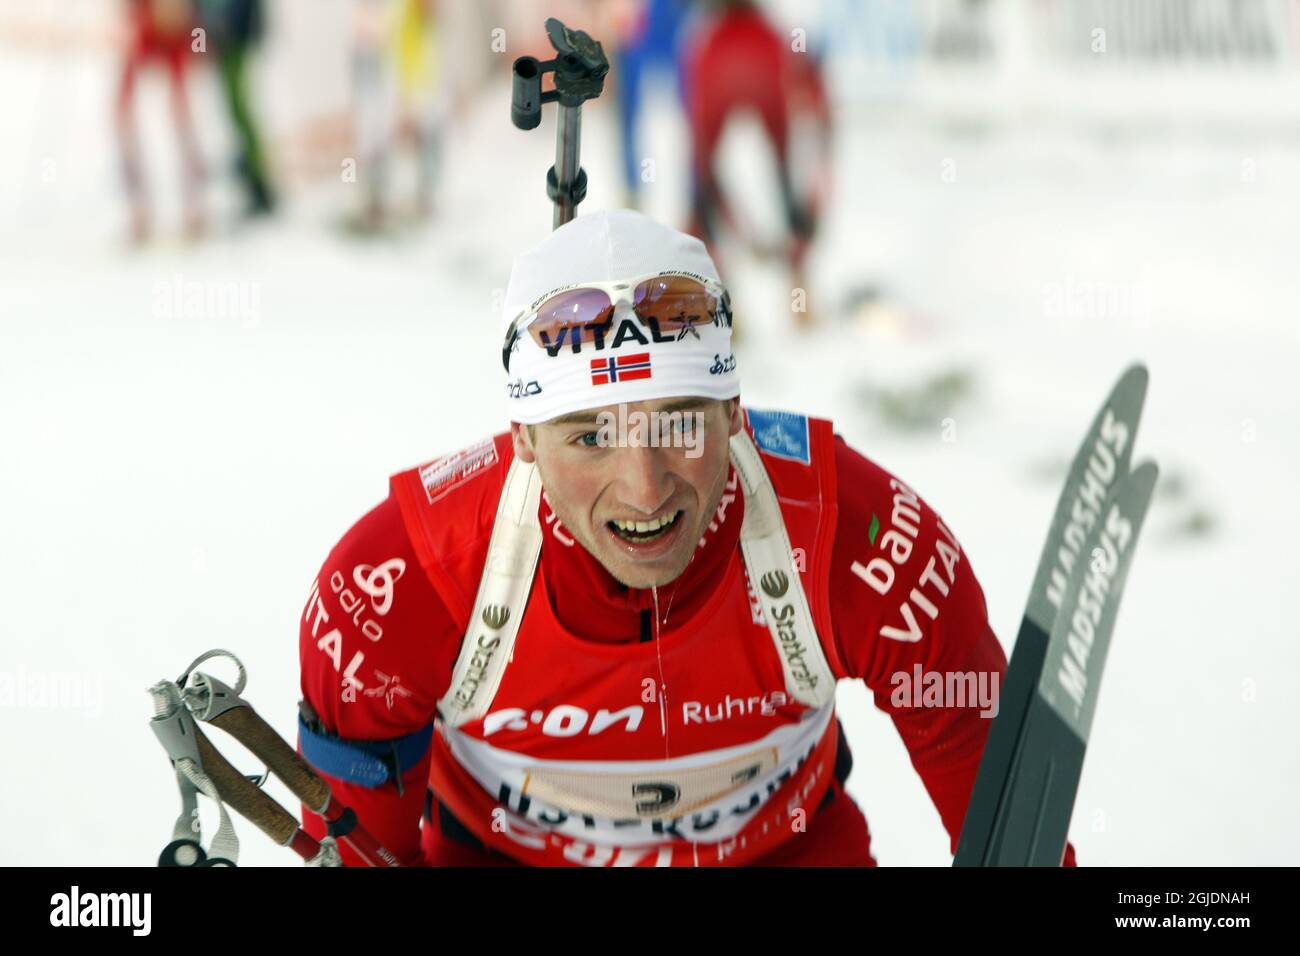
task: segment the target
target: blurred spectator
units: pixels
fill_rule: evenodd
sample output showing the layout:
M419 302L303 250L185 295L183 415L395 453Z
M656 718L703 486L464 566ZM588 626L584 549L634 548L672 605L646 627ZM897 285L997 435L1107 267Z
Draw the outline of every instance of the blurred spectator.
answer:
M681 62L679 56L679 38L690 7L688 0L619 0L615 6L612 25L616 34L614 76L619 109L620 130L626 194L625 205L639 207L641 198L640 163L643 155L638 146L641 109L648 83L655 74L670 74L679 100L682 95Z
M368 233L385 229L391 223L390 194L397 148L403 141L412 144L416 167L415 217L424 220L432 209L445 110L440 85L439 41L434 0L356 0L353 35L353 70L357 148L366 194L364 208L356 227Z
M262 37L264 25L262 0L199 0L199 8L213 49L217 55L225 102L238 139L237 173L246 193L249 215L270 213L274 205L274 197L268 183L265 154L250 103L249 91L251 80L247 64L252 50Z
M713 14L702 21L685 54L684 77L687 111L692 139L692 214L689 230L708 243L717 262L715 246L722 225L745 242L754 243L725 201L714 168L716 151L727 120L744 111L754 111L775 154L780 197L789 231L783 252L791 272L792 286L805 288L805 261L816 227L827 171L824 162L797 187L791 163L792 129L798 121L811 120L815 151L825 158L831 129L828 103L818 63L810 53L793 51L790 40L769 23L751 0L720 0L710 5ZM811 325L811 311L796 312L800 325Z
M420 218L426 218L431 211L441 145L441 133L446 111L440 76L441 70L435 0L402 0L396 36L396 55L399 84L399 135L413 145L417 166L416 209Z
M162 66L167 71L173 124L180 144L183 167L182 185L184 212L184 232L190 239L200 235L204 227L202 204L203 163L195 132L186 86L186 76L190 62L192 33L197 18L188 0L124 0L128 28L124 64L116 107L116 123L122 156L124 177L131 208L131 236L134 241L143 242L151 230L151 218L134 106L137 82L141 69L150 64Z

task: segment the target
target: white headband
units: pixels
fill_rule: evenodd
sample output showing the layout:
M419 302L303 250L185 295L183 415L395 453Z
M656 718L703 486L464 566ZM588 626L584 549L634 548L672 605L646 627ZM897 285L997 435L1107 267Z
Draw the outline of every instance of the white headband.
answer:
M678 397L734 398L740 391L729 321L705 322L669 335L642 324L630 311L616 311L608 332L593 342L579 340L577 352L566 342L549 349L540 346L521 328L502 354L507 363L507 407L510 420L534 425L564 414L619 403ZM632 210L615 209L577 217L549 234L545 240L515 260L502 311L503 338L525 309L535 309L546 297L565 288L596 282L613 282L662 273L685 273L720 284L718 273L702 242Z

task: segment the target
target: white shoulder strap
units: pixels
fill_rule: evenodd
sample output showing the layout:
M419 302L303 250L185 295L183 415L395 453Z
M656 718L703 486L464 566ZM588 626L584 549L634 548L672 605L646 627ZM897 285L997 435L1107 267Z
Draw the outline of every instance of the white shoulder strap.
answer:
M760 455L748 433L743 430L731 437L731 457L745 491L745 510L740 539L745 564L751 583L761 594L765 619L783 665L788 690L800 703L819 708L834 699L835 681L819 640L799 574L794 567L792 549L774 489Z
M537 515L542 483L534 465L523 464L516 457L509 468L497 512L484 572L448 691L437 707L444 723L454 728L486 715L512 653L532 585L542 544L542 533ZM743 485L746 503L740 538L743 558L751 582L760 589L764 600L764 617L783 666L788 693L810 707L821 707L834 699L835 680L822 649L798 572L794 568L792 550L776 496L758 451L745 431L730 439L731 458Z
M535 465L522 463L516 456L509 468L498 506L485 567L448 692L437 704L443 722L454 727L483 716L495 695L514 646L535 573L542 542L542 532L537 516L542 484Z

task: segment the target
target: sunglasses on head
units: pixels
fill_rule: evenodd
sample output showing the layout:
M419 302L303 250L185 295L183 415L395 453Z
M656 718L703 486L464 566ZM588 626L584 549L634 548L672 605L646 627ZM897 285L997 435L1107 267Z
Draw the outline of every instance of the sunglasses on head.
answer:
M526 330L536 344L555 354L565 344L577 350L583 344L602 340L620 307L630 312L660 341L667 337L682 338L697 326L708 324L730 327L732 323L729 294L719 282L710 278L684 272L660 272L624 280L584 283L548 292L519 314L509 326L503 349L503 364L509 372L509 358L518 338Z

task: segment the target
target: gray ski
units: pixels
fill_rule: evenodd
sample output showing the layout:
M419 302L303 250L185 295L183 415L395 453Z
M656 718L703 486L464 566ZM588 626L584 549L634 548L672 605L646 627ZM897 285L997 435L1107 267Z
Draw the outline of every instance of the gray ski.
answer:
M1059 618L1062 605L1072 608L1071 575L1088 567L1105 525L1107 503L1126 476L1149 377L1144 367L1136 364L1125 371L1096 416L1071 465L1045 543L999 699L999 712L991 727L966 814L954 861L955 866L996 865L1025 740L1031 706L1037 698L1049 649L1049 639ZM1106 638L1096 664L1103 664Z

